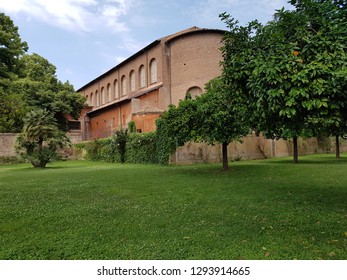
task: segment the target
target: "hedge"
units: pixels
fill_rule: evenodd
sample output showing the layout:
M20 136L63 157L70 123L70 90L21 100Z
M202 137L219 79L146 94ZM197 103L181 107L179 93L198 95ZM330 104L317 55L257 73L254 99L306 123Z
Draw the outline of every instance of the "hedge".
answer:
M78 149L84 149L86 153L85 159L96 161L117 162L121 162L121 156L119 148L119 144L120 136L117 140L117 136L121 135L122 139L126 136L125 163L168 164L170 152L167 146L168 141L165 138L165 133L152 132L146 133L127 133L127 131L123 131L122 133L117 132L114 136L104 139L96 139L92 141L77 144L73 145Z

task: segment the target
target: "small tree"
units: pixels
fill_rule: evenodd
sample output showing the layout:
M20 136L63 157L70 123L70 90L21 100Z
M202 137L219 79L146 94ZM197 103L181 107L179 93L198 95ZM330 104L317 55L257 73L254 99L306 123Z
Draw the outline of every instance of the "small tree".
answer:
M128 141L128 131L126 128L125 130L121 129L121 130L115 132L114 138L115 137L114 141L116 145L120 155L120 159L121 163L125 163L126 158L126 145Z
M206 93L197 98L198 106L198 118L202 121L201 126L198 130L198 134L202 140L210 144L218 143L222 143L222 157L223 171L229 170L228 161L228 153L227 148L230 143L235 140L240 141L242 137L248 134L250 130L248 124L245 104L242 97L237 94L241 92L235 87L232 88L226 85L222 78L216 78L208 83L206 87Z
M18 136L16 146L16 151L19 156L28 161L35 167L44 168L48 162L57 157L57 149L70 144L69 138L67 137L65 133L59 130L56 121L51 113L46 110L38 109L38 110L29 112L24 119L24 127L22 133Z
M134 121L130 121L128 124L128 129L130 133L135 133L137 131L136 124Z

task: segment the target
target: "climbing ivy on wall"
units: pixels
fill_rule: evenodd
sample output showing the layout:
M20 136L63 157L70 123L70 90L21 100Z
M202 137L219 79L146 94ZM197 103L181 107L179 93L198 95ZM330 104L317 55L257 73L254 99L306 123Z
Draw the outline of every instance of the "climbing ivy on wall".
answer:
M83 149L87 152L85 158L90 160L99 161L114 162L137 163L164 164L168 164L171 149L169 149L168 144L169 142L165 133L164 127L161 127L158 131L146 133L125 133L125 131L116 133L112 137L105 139L96 139L91 141L74 145L78 149ZM124 148L119 146L124 145ZM125 155L122 155L123 151Z

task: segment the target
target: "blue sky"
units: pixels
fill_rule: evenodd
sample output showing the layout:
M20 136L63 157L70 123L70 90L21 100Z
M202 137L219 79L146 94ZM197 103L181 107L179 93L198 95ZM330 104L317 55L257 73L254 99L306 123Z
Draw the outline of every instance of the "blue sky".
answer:
M135 0L0 0L0 11L10 16L18 28L21 39L29 44L29 53L37 53L47 59L57 67L57 78L64 82L68 80L73 84L76 90L113 67L125 59L155 40L165 36L193 26L212 28L225 29L224 23L220 21L218 15L225 11L229 13L243 25L252 20L257 19L264 23L272 19L275 10L284 7L290 10L291 6L284 0Z

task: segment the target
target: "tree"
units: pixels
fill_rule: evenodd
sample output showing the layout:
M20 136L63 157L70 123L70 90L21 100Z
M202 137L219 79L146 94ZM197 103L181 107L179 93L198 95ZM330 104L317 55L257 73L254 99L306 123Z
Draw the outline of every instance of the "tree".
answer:
M340 4L345 1L311 0L294 0L290 2L297 8L293 11L278 10L274 20L263 26L254 22L243 28L238 27L230 16L224 15L224 19L231 31L226 35L230 38L224 41L228 44L226 50L230 52L224 65L228 66L229 61L235 60L240 64L231 63L228 72L224 71L226 76L238 71L246 76L247 80L245 93L253 112L253 126L269 137L281 138L293 138L294 151L293 156L294 162L298 163L298 151L297 140L299 136L312 136L318 128L313 124L338 117L341 128L344 121L340 114L346 111L346 95L344 90L346 83L346 75L344 75L346 67L346 35L345 4ZM245 51L233 48L232 45L238 37L244 38Z
M68 82L63 83L56 78L56 68L49 61L37 54L28 55L24 53L28 50L27 43L21 41L17 28L9 17L0 12L0 105L0 132L20 132L23 126L23 119L27 111L39 109L45 109L54 113L54 116L58 123L60 129L67 130L67 115L77 119L84 106L85 98L76 92L71 84Z
M228 161L228 155L227 148L229 143L235 140L240 140L242 136L246 135L249 131L247 123L245 119L245 111L241 100L237 99L238 95L230 91L230 88L225 86L223 79L219 77L210 81L206 86L206 90L204 94L193 100L188 94L185 100L182 100L177 107L172 105L167 112L162 115L160 122L165 122L164 126L168 134L167 141L172 153L178 146L181 146L190 141L205 142L212 145L218 143L222 143L222 155L223 171L229 170Z
M197 130L200 138L210 144L221 143L222 145L222 158L223 170L225 171L229 169L228 162L228 153L227 148L230 142L237 140L240 141L242 137L246 135L250 132L247 120L247 109L242 96L238 95L239 90L235 87L226 86L225 81L221 78L215 78L206 84L206 92L195 100L198 103L197 118L201 120L200 126Z
M70 143L69 139L64 132L60 131L52 113L42 109L37 109L39 110L29 112L24 120L24 125L22 133L17 137L16 150L17 154L25 160L27 160L35 167L44 168L48 162L57 157L57 152L58 148L62 148Z
M197 104L196 100L193 100L189 94L187 94L185 100L181 100L177 106L173 105L170 105L167 111L163 113L161 117L156 121L157 125L157 135L159 135L159 139L160 145L159 149L160 153L160 162L166 162L170 154L171 154L180 146L182 146L189 141L200 140L197 131L197 129L201 127L201 119L198 118L197 113Z
M14 93L14 91L8 88L6 91L0 88L0 133L14 133L18 132L22 129L23 125L23 119L26 113L27 105L23 99L23 96L20 94Z
M118 151L120 155L120 159L121 163L125 163L126 159L126 146L129 139L128 131L126 128L125 130L121 129L116 131L113 137L113 140L117 147Z
M0 13L0 105L0 132L19 132L23 124L22 121L26 109L25 102L23 102L23 98L17 91L13 83L17 78L20 69L19 62L20 58L28 49L26 42L22 42L18 32L18 27L16 27L11 19L3 13Z
M6 89L10 82L10 81L14 79L19 70L18 63L21 56L27 51L28 47L26 42L22 42L18 32L18 27L16 27L10 17L9 17L3 13L0 13L0 86Z
M84 106L86 99L75 91L72 85L68 82L63 83L56 78L56 68L46 59L35 53L31 55L24 55L21 60L21 66L22 70L19 80L16 82L17 86L23 94L26 102L31 109L45 109L53 113L61 130L67 130L67 121L66 117L69 115L78 120L80 113Z
M345 0L326 1L326 0L313 1L291 0L292 4L296 6L298 11L307 14L311 24L311 28L314 28L313 36L311 36L306 48L311 45L311 49L315 48L316 52L307 53L308 61L314 59L332 67L329 75L324 76L325 80L330 84L331 91L327 97L327 112L319 118L314 117L312 121L318 124L317 129L318 133L328 136L335 136L336 150L336 158L340 158L339 139L341 137L346 138L347 128L347 115L346 111L347 101L347 47L346 43L347 39L347 23L346 19L347 7Z

